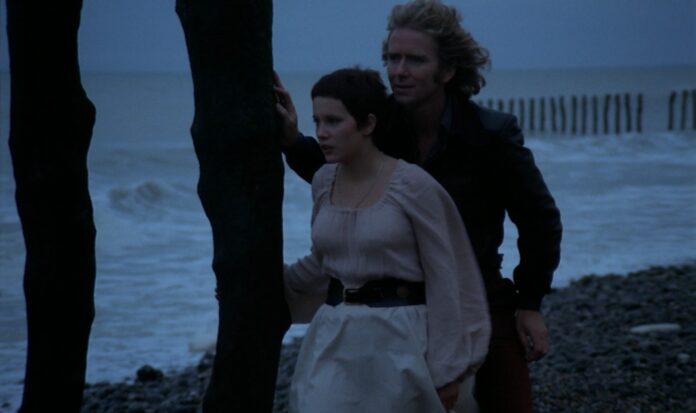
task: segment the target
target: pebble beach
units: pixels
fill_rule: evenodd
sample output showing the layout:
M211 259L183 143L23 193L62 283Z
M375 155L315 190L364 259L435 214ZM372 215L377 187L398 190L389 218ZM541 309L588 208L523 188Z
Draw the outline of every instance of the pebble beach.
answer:
M531 364L531 369L536 413L627 412L634 413L659 412L696 412L696 262L673 266L653 267L627 274L587 275L565 287L554 290L545 298L542 310L551 334L552 351L541 361ZM192 413L196 411L210 374L213 354L207 352L198 364L179 371L161 371L155 366L142 366L131 378L119 383L89 383L84 392L83 413ZM300 343L297 339L284 347L279 370L274 412L287 412L287 391Z

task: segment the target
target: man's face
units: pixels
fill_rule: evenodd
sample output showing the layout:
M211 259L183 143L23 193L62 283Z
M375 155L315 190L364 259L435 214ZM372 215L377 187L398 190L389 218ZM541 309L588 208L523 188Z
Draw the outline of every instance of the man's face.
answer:
M443 70L440 66L437 51L437 45L434 39L429 34L406 28L400 28L393 31L388 39L386 59L387 74L395 100L400 104L409 107L418 107L427 104L444 95L446 82L450 80L454 74L454 70Z

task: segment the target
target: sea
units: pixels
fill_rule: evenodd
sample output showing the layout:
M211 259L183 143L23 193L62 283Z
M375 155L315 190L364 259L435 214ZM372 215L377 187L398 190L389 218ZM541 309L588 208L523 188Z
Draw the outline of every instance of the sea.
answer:
M86 380L91 383L131 381L138 368L147 363L166 372L195 363L215 342L217 320L210 227L196 194L198 167L189 132L193 114L192 82L189 73L85 73L83 85L98 111L88 162L97 236L96 316L91 333ZM519 111L522 99L528 112L535 100L535 126L527 111L525 122L526 145L530 147L563 216L562 259L552 285L559 288L587 274L624 274L650 266L689 263L696 259L696 110L696 66L516 71L492 70L487 75L488 84L476 99L483 103L503 101L505 110ZM0 74L0 320L0 412L16 411L20 402L26 352L25 304L22 289L24 245L14 199L14 184L7 142L9 130L9 74ZM309 252L311 199L309 186L286 167L284 209L284 260L291 263ZM299 114L300 130L312 135L310 88L322 73L280 73L283 81L292 94ZM577 99L576 119L593 123L591 105L581 116L581 96L598 96L599 133L595 134L592 126L571 128L573 96ZM610 134L603 133L604 100L629 94L632 127L621 108L618 133L614 106L607 109ZM510 275L517 261L515 226L507 222L502 272ZM559 118L554 132L550 109L552 96L560 113L560 97L564 97L566 126L563 132ZM303 335L305 326L293 325L285 340ZM641 132L637 130L637 95L642 95ZM545 124L542 132L540 98L545 97Z

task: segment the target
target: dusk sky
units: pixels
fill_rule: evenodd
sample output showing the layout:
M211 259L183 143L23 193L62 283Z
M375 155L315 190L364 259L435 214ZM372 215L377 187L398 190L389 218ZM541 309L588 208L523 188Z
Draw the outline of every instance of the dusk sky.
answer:
M463 23L482 44L490 50L494 69L505 69L672 65L696 64L696 0L451 0L444 3L456 5L463 15ZM274 56L276 68L281 71L325 71L343 66L358 64L379 69L380 44L385 35L386 16L393 5L402 2L394 0L275 0L274 5ZM80 52L81 66L84 72L102 71L159 71L180 72L189 70L182 30L174 10L174 0L84 0L80 35ZM3 0L0 21L3 28L0 46L0 71L9 71L5 27L5 0Z

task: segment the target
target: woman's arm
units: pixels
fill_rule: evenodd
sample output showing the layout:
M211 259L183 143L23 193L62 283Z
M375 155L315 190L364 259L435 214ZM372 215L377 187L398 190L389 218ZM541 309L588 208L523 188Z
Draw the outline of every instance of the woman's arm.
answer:
M416 239L426 287L426 299L428 311L428 342L427 359L436 387L442 388L473 374L482 363L487 352L490 330L490 322L483 281L467 234L456 206L447 193L435 180L422 170L418 170L404 196L404 206L411 221Z

